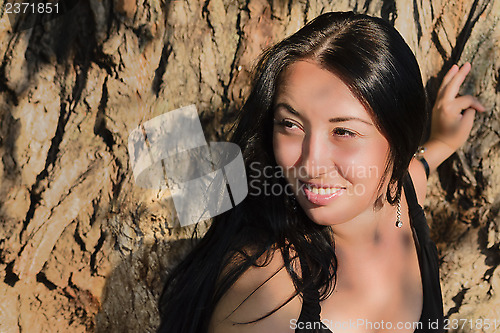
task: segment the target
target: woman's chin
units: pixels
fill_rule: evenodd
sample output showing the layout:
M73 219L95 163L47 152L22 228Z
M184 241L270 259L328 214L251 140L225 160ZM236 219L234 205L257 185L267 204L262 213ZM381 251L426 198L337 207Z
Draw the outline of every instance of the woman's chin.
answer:
M333 212L328 212L325 208L327 207L319 207L315 208L304 209L307 216L315 223L319 225L328 226L336 225L348 221L337 214Z

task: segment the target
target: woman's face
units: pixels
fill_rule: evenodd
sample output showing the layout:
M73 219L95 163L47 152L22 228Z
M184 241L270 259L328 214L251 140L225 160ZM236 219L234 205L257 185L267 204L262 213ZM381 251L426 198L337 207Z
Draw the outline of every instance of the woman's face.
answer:
M360 102L354 97L346 85L335 75L312 62L300 61L291 65L282 75L275 99L273 142L275 158L279 166L283 168L290 187L308 216L315 222L322 225L332 225L346 222L364 214L371 214L376 200L383 193L379 193L379 183L384 173L389 152L389 145L386 139L377 129L370 115ZM382 189L387 188L387 179Z

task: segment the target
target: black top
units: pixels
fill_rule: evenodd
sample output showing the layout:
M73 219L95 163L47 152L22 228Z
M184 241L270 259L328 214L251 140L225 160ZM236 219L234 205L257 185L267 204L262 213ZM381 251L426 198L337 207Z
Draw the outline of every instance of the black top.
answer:
M438 259L436 246L429 236L429 228L422 208L418 203L413 183L408 173L404 181L404 191L409 207L410 219L418 255L423 289L423 307L420 319L421 326L414 331L415 333L432 332L432 333L443 332L443 305L440 284ZM304 299L302 310L296 324L296 332L321 333L331 333L332 331L324 324L320 322L320 316L321 308L319 302L319 294L317 290L304 290L308 297L303 297ZM436 323L439 323L439 328L436 327Z

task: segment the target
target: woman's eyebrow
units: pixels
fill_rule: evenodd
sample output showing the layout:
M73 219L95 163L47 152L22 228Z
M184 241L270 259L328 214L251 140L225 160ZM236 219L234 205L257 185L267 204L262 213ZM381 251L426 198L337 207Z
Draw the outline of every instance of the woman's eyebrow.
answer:
M329 122L344 122L353 120L362 122L369 125L373 126L373 124L372 123L360 118L356 117L337 117L329 119Z
M291 113L295 115L300 116L300 113L288 104L283 102L276 104L274 108L277 109L280 107L282 107L284 108Z
M329 122L334 123L338 122L355 121L359 121L372 126L374 125L370 122L365 120L357 117L347 116L343 116L345 117L337 117L329 119ZM277 108L282 107L284 108L289 112L295 115L300 116L300 113L287 103L282 102L277 104L276 103L275 109L279 109Z

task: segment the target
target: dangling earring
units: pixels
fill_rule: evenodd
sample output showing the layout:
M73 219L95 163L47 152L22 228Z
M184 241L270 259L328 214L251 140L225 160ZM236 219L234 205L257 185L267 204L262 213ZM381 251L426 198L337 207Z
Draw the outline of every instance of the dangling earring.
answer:
M292 208L294 212L297 212L298 206L297 200L296 199L294 195L291 195L290 199Z
M401 220L401 198L398 199L397 208L397 217L396 224L395 222L396 227L401 228L403 224Z

